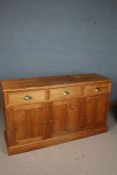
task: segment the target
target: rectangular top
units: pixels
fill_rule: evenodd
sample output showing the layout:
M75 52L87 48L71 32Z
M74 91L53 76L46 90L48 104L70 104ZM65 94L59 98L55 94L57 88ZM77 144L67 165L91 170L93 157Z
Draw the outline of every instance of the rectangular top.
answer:
M8 80L1 80L1 87L3 91L14 91L27 89L31 90L36 89L49 88L51 86L56 87L60 87L64 85L68 85L72 84L72 85L88 83L91 84L89 83L100 82L98 83L105 82L111 82L111 79L95 73L92 73L88 74L80 74L70 75L52 76L45 77L27 78L20 79Z

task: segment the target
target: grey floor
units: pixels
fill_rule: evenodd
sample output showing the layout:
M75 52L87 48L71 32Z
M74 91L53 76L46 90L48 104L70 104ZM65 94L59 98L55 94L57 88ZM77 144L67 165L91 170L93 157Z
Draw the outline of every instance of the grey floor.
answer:
M46 148L30 152L20 154L12 156L8 156L3 136L3 127L4 129L3 121L3 117L1 112L0 115L0 175L56 175L117 175L117 124L112 114L109 114L108 120L109 130L109 131L103 134L82 139Z

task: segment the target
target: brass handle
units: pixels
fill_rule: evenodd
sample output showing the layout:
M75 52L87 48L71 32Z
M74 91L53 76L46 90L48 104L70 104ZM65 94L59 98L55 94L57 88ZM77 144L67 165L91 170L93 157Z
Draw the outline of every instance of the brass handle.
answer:
M64 91L63 94L64 95L68 95L71 94L67 91Z
M31 96L27 95L23 97L23 100L31 100L33 98Z
M102 91L101 88L97 88L96 87L95 92L101 92Z

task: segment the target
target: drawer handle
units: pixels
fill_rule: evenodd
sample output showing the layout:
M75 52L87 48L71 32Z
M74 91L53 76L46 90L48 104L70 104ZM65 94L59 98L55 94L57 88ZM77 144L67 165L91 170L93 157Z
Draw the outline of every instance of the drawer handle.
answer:
M63 94L64 95L68 95L71 94L67 91L64 91Z
M93 91L97 92L101 92L103 90L101 88L97 88Z
M31 96L27 95L23 97L23 100L31 100L33 98Z

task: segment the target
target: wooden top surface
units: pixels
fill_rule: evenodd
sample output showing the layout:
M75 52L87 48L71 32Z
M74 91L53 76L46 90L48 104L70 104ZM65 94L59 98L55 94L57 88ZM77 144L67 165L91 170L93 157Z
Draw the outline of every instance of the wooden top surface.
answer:
M91 74L79 74L71 75L53 76L44 77L30 78L19 79L9 80L1 80L1 87L3 91L10 91L19 90L30 89L34 89L47 88L51 86L58 87L65 85L72 84L80 84L96 82L111 82L111 79L97 74L93 73Z

